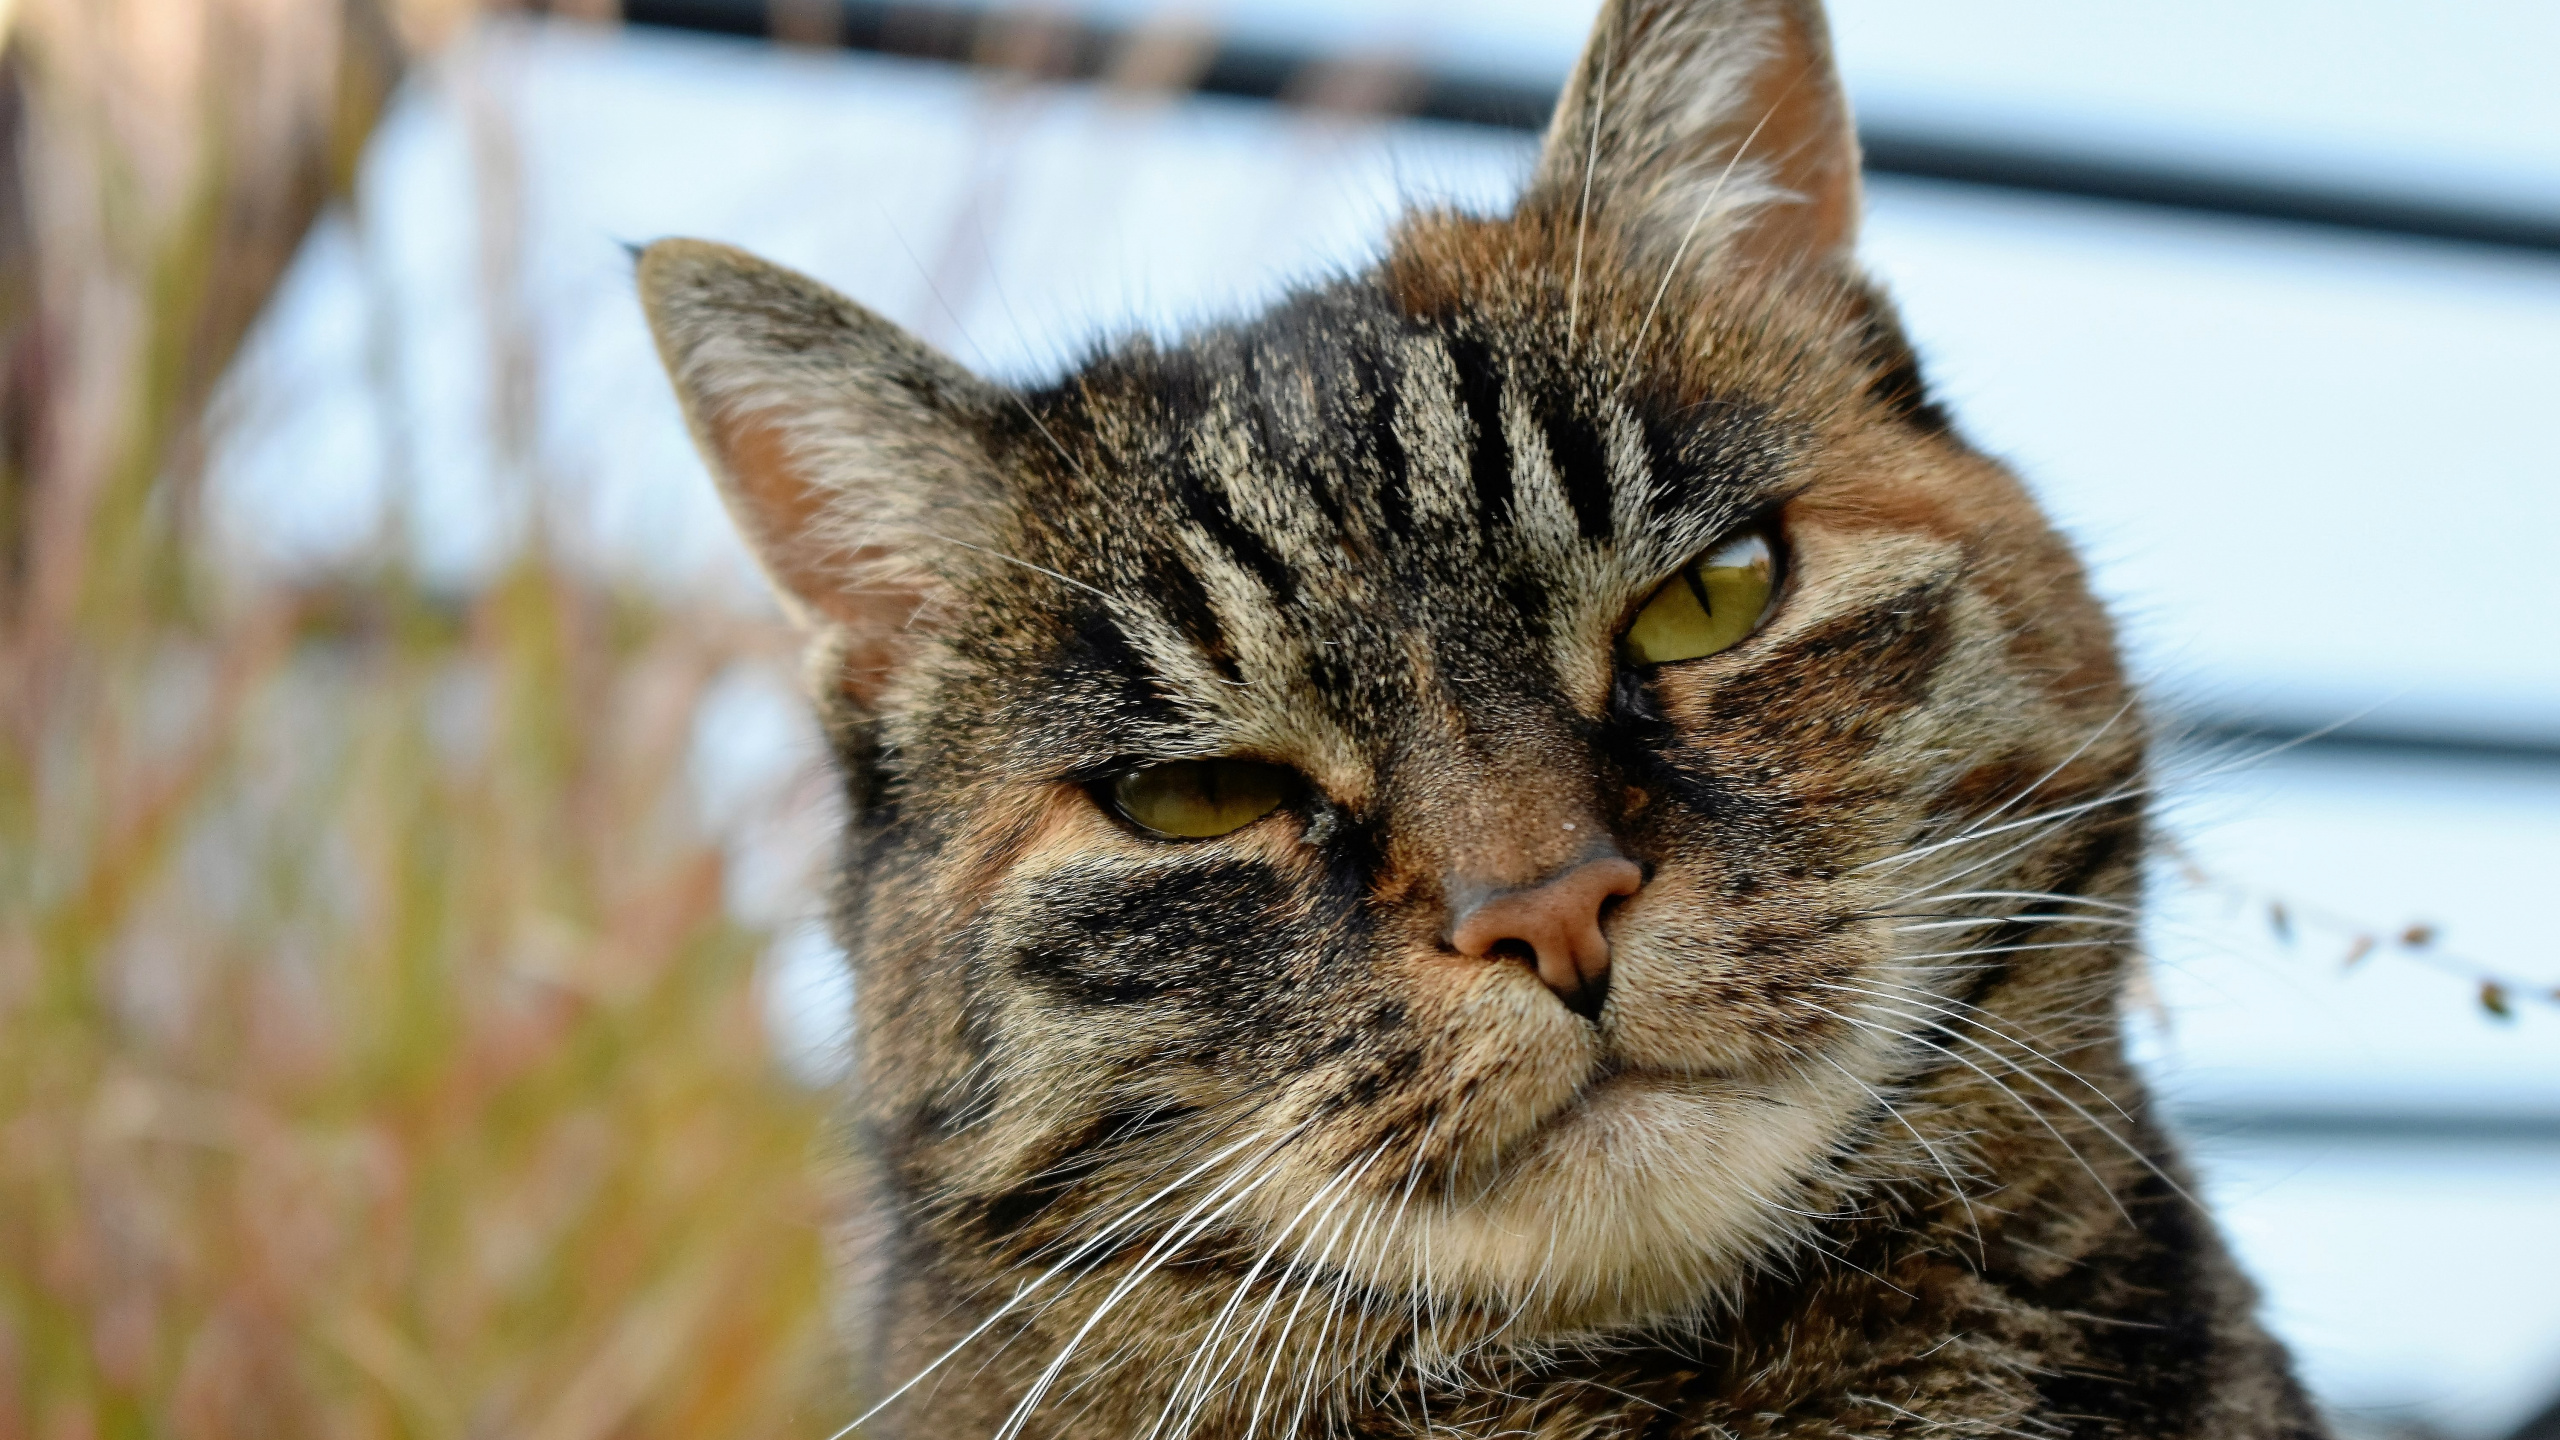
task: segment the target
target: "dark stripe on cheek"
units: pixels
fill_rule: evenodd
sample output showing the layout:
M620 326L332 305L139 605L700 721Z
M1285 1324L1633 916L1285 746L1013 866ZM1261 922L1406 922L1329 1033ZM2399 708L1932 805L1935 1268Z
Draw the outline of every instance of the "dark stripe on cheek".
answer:
M1871 741L1908 714L1926 705L1937 668L1951 647L1948 612L1954 586L1942 581L1924 581L1752 655L1750 668L1721 689L1706 716L1711 729L1733 742L1750 735L1755 743L1783 747ZM1822 751L1835 759L1847 752ZM1695 743L1715 743L1701 735Z
M1501 421L1501 375L1487 346L1471 336L1452 336L1446 341L1458 382L1458 398L1472 429L1469 469L1480 521L1489 526L1504 519L1512 504L1513 478Z
M1163 1005L1177 1007L1195 1023L1205 1015L1245 1022L1281 988L1272 968L1285 966L1305 937L1295 891L1268 865L1198 852L1200 860L1131 872L1071 865L1032 881L1024 924L1012 953L1015 971L1059 1001L1088 1006Z
M1612 510L1613 487L1610 482L1605 444L1597 428L1581 415L1561 408L1547 417L1544 428L1553 464L1575 518L1580 537L1587 541L1604 540L1614 533Z
M1197 1112L1191 1107L1124 1106L1108 1111L1045 1160L1038 1172L1025 1182L988 1200L981 1217L981 1230L989 1240L1003 1240L1039 1216L1071 1188L1096 1172L1111 1158L1111 1151L1147 1130L1158 1130Z
M1772 652L1772 659L1801 671L1835 661L1855 662L1839 672L1846 694L1915 696L1948 644L1948 612L1956 592L1949 580L1934 578L1913 582L1889 597L1882 597L1793 638Z

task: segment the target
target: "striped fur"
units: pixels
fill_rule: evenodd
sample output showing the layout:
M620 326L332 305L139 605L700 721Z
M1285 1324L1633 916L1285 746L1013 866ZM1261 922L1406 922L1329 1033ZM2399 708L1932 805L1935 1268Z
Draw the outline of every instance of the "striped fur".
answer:
M999 392L811 283L717 246L666 241L643 257L642 293L708 459L817 645L815 667L856 810L842 874L841 930L859 971L862 1133L881 1185L879 1375L883 1432L976 1435L2310 1436L2319 1432L2122 1058L2114 1009L2140 899L2144 731L2080 568L2010 474L1964 444L1926 395L1890 307L1849 264L1855 150L1810 3L1629 0L1609 7L1528 193L1509 217L1411 216L1378 267L1172 349L1131 341L1042 391ZM1521 965L1459 957L1446 943L1450 874L1554 871L1604 837L1645 868L1645 887L1611 916L1612 982L1596 1018L1567 1010ZM1723 534L1758 521L1783 535L1787 578L1768 625L1728 653L1640 673L1618 664L1614 639L1649 593ZM1220 754L1290 765L1308 780L1301 800L1223 839L1174 844L1137 835L1095 801L1096 784L1134 762Z

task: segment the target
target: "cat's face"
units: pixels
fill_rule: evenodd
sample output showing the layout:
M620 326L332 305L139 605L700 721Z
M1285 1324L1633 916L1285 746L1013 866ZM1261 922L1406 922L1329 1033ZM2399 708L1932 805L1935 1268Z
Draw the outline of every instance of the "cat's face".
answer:
M2070 557L2008 474L1959 443L1922 398L1893 318L1848 268L1840 109L1826 67L1776 163L1744 172L1678 104L1677 84L1768 94L1767 65L1828 65L1791 6L1758 13L1756 39L1620 20L1619 57L1653 55L1670 98L1560 132L1518 215L1412 220L1379 270L1173 350L1128 346L1051 389L1019 395L977 382L817 286L709 246L658 246L642 278L699 432L784 589L827 637L819 676L867 795L848 918L863 1006L864 1085L889 1158L943 1260L997 1287L1068 1257L1151 1284L1221 1297L1288 1272L1549 1334L1679 1312L1782 1249L1810 1211L1838 1203L1838 1162L1897 1122L1879 1099L1914 1070L1912 1036L1974 995L2002 894L2073 886L2121 835L2046 819L2120 798L2140 759L2107 629ZM1700 80L1699 54L1763 66Z

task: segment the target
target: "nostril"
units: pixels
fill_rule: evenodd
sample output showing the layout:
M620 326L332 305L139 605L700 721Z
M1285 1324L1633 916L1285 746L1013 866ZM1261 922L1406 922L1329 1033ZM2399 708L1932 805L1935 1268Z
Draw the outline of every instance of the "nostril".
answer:
M1642 888L1644 875L1637 865L1621 856L1610 854L1584 861L1531 886L1481 895L1457 914L1448 938L1452 948L1468 956L1521 962L1573 1012L1595 1020L1607 991L1610 952L1604 927L1619 906Z
M1580 985L1569 990L1556 990L1557 997L1569 1010L1586 1020L1597 1024L1608 994L1609 976L1605 969L1595 975L1585 978Z

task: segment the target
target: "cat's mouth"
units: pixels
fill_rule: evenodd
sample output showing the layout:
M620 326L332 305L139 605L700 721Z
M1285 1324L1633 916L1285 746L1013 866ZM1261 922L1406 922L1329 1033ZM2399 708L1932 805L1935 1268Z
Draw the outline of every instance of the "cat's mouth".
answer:
M1551 1132L1577 1125L1608 1124L1629 1107L1642 1107L1656 1097L1675 1095L1724 1095L1746 1087L1741 1077L1715 1071L1660 1069L1611 1058L1600 1061L1584 1084L1529 1132L1514 1149L1524 1148Z
M1610 1324L1681 1310L1763 1257L1795 1220L1794 1196L1838 1142L1837 1123L1851 1109L1818 1072L1764 1076L1683 1068L1652 1068L1609 1058L1596 1062L1586 1082L1514 1134L1484 1168L1413 1206L1407 1221L1417 1252L1432 1256L1431 1288L1503 1312L1527 1306L1542 1324L1565 1327Z
M1634 1089L1671 1086L1687 1083L1712 1084L1731 1081L1734 1077L1721 1072L1700 1070L1680 1071L1650 1066L1612 1056L1598 1061L1582 1087L1545 1122L1548 1126L1571 1119L1578 1111Z
M1599 1059L1581 1084L1496 1138L1477 1153L1477 1164L1461 1164L1450 1192L1493 1202L1505 1191L1546 1183L1542 1175L1578 1172L1591 1184L1604 1185L1606 1172L1661 1163L1666 1156L1698 1146L1714 1147L1733 1128L1754 1123L1769 1097L1769 1087L1744 1076L1717 1071L1652 1067L1614 1057Z

